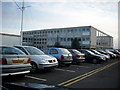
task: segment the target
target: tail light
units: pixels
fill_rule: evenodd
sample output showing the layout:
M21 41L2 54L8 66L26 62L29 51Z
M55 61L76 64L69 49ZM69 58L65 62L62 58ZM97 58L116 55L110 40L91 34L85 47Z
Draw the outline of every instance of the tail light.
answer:
M1 58L3 59L0 59L0 64L4 65L7 64L7 60L5 58Z
M81 57L78 55L74 56L77 57Z
M27 63L30 63L31 61L30 57L27 61Z
M64 57L65 56L61 55L61 59L64 59Z

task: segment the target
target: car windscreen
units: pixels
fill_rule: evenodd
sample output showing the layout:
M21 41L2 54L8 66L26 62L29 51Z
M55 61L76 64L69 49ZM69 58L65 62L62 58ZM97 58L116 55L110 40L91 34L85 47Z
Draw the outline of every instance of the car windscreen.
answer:
M25 48L29 53L31 55L43 55L46 54L42 51L34 47L25 47Z
M102 53L104 54L108 54L104 51L97 51Z
M98 52L99 51L93 50L92 51L96 54L102 54Z
M96 54L88 50L86 50L87 52L93 55L94 55Z
M60 49L63 54L69 54L70 52L66 49Z

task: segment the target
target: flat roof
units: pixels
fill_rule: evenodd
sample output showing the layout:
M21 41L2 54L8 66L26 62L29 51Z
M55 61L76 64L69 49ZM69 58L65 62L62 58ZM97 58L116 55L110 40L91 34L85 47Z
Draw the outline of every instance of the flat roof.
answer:
M0 33L0 35L12 36L19 37L20 37L20 35L10 34L4 33Z

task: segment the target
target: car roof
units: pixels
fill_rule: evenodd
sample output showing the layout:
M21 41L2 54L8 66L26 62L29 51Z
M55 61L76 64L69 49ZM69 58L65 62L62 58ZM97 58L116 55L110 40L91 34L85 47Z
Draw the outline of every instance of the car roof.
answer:
M17 48L17 46L20 47L35 47L33 46L25 46L19 45L15 45Z
M49 47L47 48L43 48L46 49L67 49L65 48L59 48L53 47Z

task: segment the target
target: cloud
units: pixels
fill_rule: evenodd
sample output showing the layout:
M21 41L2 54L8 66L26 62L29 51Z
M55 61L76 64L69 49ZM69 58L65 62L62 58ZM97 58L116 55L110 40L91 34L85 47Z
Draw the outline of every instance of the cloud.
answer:
M120 0L25 0L25 2L118 2ZM0 0L3 2L13 2L13 0ZM22 0L16 0L14 1L20 2L24 1Z
M31 7L26 9L24 13L24 30L32 30L53 28L71 27L80 26L86 26L91 25L96 28L102 31L115 37L116 39L118 29L117 18L118 15L117 10L117 0L106 0L97 2L96 0L88 0L89 2L79 0L77 0L82 2L77 2L76 0L73 2L72 0L68 1L69 0L65 0L62 2L58 2L53 0L53 2L47 2L44 0L44 2L27 3L26 1L25 5L31 5ZM20 32L16 31L20 29L20 11L16 8L15 4L10 7L5 6L5 9L2 10L8 10L3 12L4 16L3 17L5 21L4 22L5 26L3 27L5 31L9 29L13 32L19 33ZM115 42L117 42L116 40L115 38ZM20 2L19 4L21 5ZM96 2L93 2L94 1ZM107 2L104 2L105 1ZM17 29L14 29L15 28Z

